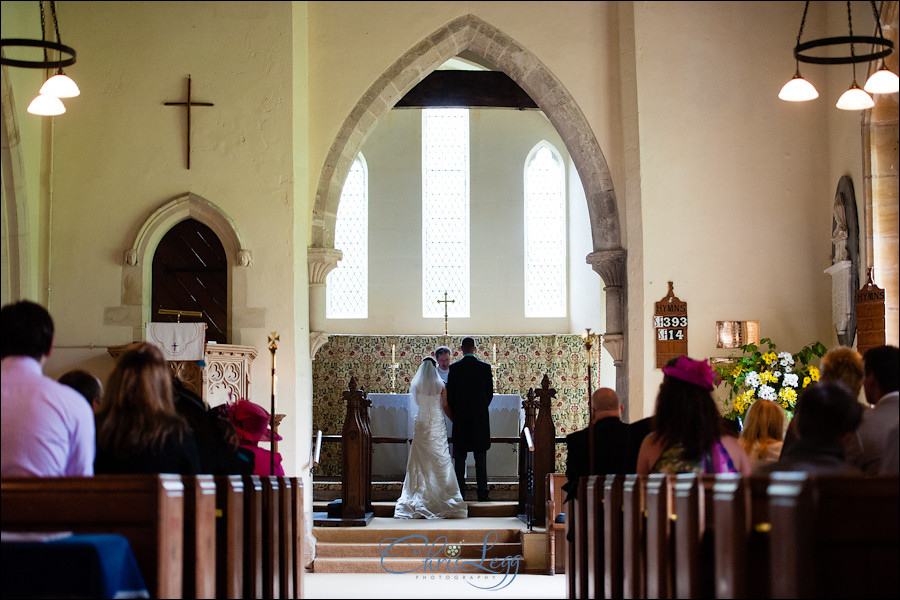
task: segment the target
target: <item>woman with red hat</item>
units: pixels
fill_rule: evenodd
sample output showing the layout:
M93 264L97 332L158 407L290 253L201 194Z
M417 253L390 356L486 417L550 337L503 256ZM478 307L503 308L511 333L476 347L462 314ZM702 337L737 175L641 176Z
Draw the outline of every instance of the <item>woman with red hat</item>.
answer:
M274 452L274 473L272 467L272 452L258 446L258 442L272 442L272 430L269 425L270 419L269 413L262 407L248 400L241 399L229 407L229 418L236 432L239 439L240 446L252 452L255 458L253 474L264 476L274 475L279 476L285 475L282 465L282 458L279 452ZM283 438L276 433L274 440L279 441Z

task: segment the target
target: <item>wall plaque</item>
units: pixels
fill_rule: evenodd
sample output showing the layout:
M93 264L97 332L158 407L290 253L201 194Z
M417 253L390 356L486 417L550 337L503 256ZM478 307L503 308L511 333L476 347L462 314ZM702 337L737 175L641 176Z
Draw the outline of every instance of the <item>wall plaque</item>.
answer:
M673 282L669 281L667 295L655 304L655 313L653 319L653 325L656 336L656 342L657 368L661 368L670 360L679 356L688 354L688 327L687 304L674 296Z
M873 269L869 267L867 275L867 283L856 293L857 349L861 355L871 348L885 345L885 290L873 283Z

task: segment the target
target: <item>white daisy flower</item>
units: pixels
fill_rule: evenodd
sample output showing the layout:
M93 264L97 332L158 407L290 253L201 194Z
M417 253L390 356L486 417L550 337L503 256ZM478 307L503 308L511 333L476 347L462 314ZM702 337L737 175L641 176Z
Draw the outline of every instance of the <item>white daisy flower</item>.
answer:
M783 383L784 386L795 388L799 386L799 376L793 373L789 373L784 376Z
M787 352L782 352L777 355L780 365L785 366L793 365L794 361L792 355Z
M758 397L761 399L774 401L778 397L775 391L770 385L762 385L757 392Z
M755 371L751 371L746 375L744 380L744 384L755 389L759 386L760 382L759 374Z

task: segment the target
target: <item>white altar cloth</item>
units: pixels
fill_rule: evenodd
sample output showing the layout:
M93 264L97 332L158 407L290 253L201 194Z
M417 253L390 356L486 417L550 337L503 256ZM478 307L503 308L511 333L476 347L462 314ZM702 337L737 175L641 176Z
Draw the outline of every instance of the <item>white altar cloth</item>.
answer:
M412 439L414 435L414 424L418 408L408 394L390 394L370 393L366 396L372 402L369 412L372 437L394 437ZM524 413L521 396L514 394L495 394L489 407L489 415L492 437L518 437L524 424ZM408 444L373 444L372 480L402 480L405 474L408 454ZM488 477L518 477L517 444L493 443L487 455ZM467 461L467 474L474 475L474 459L471 453ZM448 435L452 435L452 425L446 416Z

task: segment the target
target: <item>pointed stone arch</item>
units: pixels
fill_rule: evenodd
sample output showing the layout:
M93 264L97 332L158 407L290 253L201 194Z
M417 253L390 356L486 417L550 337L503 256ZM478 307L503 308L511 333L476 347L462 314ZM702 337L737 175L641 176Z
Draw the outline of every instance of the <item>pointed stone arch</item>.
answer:
M252 254L247 248L233 220L217 205L193 193L186 193L166 202L154 211L140 227L130 248L124 250L120 306L107 308L104 317L105 325L132 326L135 340L143 339L143 325L150 320L152 258L160 241L173 226L189 218L195 219L212 229L224 247L229 272L228 277L227 338L231 344L240 344L240 327L264 327L264 309L252 309L247 306L247 269L252 265Z
M625 251L621 246L621 227L611 174L607 162L587 120L574 99L551 71L536 57L503 32L473 15L465 15L450 22L412 47L382 74L364 94L343 123L328 152L318 183L312 215L311 243L308 256L310 284L310 312L311 340L322 338L324 322L325 277L340 259L340 252L334 249L335 222L343 184L354 159L371 132L399 99L444 62L464 51L479 55L507 74L532 98L554 126L564 142L581 179L586 195L593 249L586 261L603 279L608 293L606 307L608 348L617 367L617 387L621 397L627 397L627 375L624 367L625 347L625 292L626 286Z

